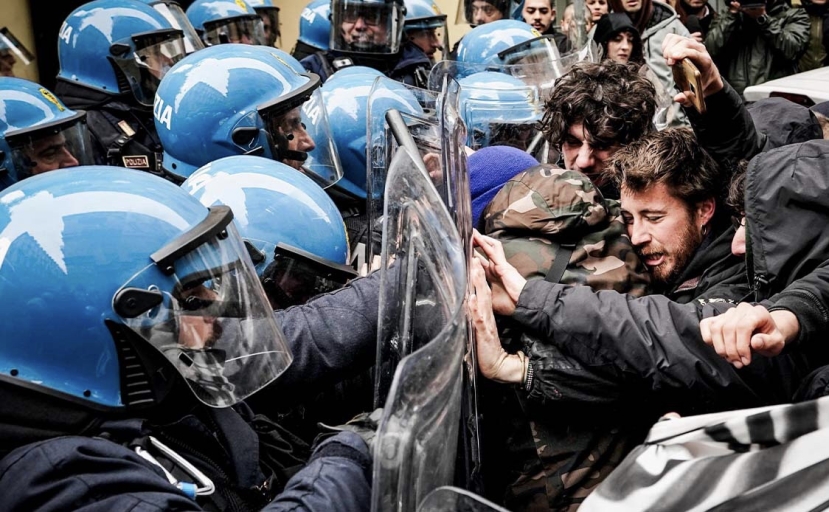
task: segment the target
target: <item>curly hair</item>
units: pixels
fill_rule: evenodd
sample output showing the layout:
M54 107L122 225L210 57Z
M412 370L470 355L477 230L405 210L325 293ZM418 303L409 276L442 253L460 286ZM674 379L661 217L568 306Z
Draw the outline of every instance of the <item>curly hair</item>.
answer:
M658 184L664 184L669 192L690 207L702 201L713 198L721 205L725 199L723 191L728 183L728 175L723 170L700 145L691 129L677 128L655 132L617 151L604 171L604 178L612 182L620 189L636 193L644 191Z
M736 164L727 193L726 204L738 215L745 216L745 183L747 174L748 160L741 160Z
M541 123L541 127L551 144L559 150L571 126L582 122L590 144L599 147L629 144L654 130L652 120L656 111L655 89L649 80L639 75L635 65L627 65L607 60L600 63L578 63L571 70L556 81L553 91L545 106L545 113Z

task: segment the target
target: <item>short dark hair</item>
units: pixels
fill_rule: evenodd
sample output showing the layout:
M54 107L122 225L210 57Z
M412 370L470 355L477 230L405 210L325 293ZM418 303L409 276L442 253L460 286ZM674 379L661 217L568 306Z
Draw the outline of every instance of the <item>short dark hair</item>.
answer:
M728 188L726 203L734 212L740 216L745 216L745 183L747 174L748 160L741 160L736 164L732 178Z
M616 184L618 188L636 193L644 191L658 184L664 184L672 195L682 200L690 207L702 201L713 198L722 205L723 190L727 184L726 174L698 143L692 130L685 128L675 128L652 133L617 151L604 171L604 177Z
M552 93L545 106L545 113L541 122L542 128L551 144L559 150L572 124L583 123L589 144L604 147L629 144L654 130L652 121L656 111L656 91L650 81L639 75L635 65L627 65L608 60L598 63L578 63L567 73L556 80Z

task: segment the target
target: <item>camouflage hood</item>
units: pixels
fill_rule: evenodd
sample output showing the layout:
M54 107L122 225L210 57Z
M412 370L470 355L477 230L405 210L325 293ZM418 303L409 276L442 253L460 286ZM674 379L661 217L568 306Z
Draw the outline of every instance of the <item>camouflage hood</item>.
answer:
M550 164L541 164L516 175L500 190L484 212L485 233L502 241L508 261L526 278L544 278L552 265L561 244L576 244L569 263L560 282L567 284L585 284L597 289L609 289L641 295L645 293L649 280L647 270L637 257L621 220L618 202L604 199L588 178L577 171L567 171Z

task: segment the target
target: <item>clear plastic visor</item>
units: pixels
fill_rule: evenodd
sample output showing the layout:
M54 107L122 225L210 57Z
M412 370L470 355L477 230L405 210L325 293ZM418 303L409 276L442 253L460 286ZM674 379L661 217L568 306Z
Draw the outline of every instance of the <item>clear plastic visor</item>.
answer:
M84 112L78 112L73 120L50 127L8 133L6 139L11 149L15 175L18 181L31 176L54 170L82 165L94 165L94 152L91 145Z
M249 240L249 249L256 247L252 259L261 261L256 268L263 267L259 276L273 308L278 309L304 304L314 297L343 288L349 281L358 275L352 267L319 257L295 247L281 243L277 245L261 241ZM273 260L265 267L265 257L269 252L273 252Z
M291 363L292 357L256 274L246 248L232 223L224 231L174 261L172 275L164 276L155 262L124 285L114 298L114 307L124 324L162 353L184 379L199 400L211 407L229 407L246 398L277 378ZM157 303L139 314L126 314L119 306L133 290L145 291L158 297Z
M184 37L180 30L174 30L157 34L136 36L133 40L136 50L131 54L127 54L125 58L114 58L126 77L135 98L138 102L146 106L152 106L156 92L161 80L172 67L176 63L186 56Z
M196 51L205 48L204 44L200 38L184 12L179 5L172 3L162 3L153 4L153 8L169 21L173 27L182 31L184 35L185 50L188 55Z
M445 17L437 23L420 23L416 22L410 26L406 24L404 33L406 38L421 49L430 59L433 63L439 61L443 60L449 51L448 32L446 28Z
M385 54L398 53L402 33L403 13L399 5L391 2L367 4L362 2L344 0L333 4L330 49L347 52Z
M300 104L287 105L279 104L273 107L264 107L259 113L264 121L272 142L272 155L280 155L280 161L302 172L310 177L322 187L326 188L339 181L343 173L326 112L323 106L321 91L318 87L307 100Z
M280 39L279 8L275 7L256 7L255 10L262 20L265 45L273 47L274 46L278 46L278 42Z
M234 18L205 23L205 30L203 36L204 43L208 46L231 43L240 44L263 45L266 43L263 23L261 18L257 16L244 16Z

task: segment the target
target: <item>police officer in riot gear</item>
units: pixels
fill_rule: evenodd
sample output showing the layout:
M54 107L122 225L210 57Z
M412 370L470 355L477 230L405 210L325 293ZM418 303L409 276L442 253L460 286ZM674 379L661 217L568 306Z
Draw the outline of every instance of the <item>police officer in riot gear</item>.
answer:
M318 75L324 83L336 70L355 65L370 67L376 69L382 73L391 76L403 58L401 47L404 24L404 16L406 9L402 0L331 0L330 14L331 18L330 50L323 53L317 52L300 61L307 70Z
M87 110L87 120L97 163L122 166L164 175L161 164L162 148L152 123L152 109L155 92L162 77L186 53L183 32L174 28L162 14L147 4L130 0L96 0L80 7L71 13L62 25L58 42L60 67L55 92L69 108Z

